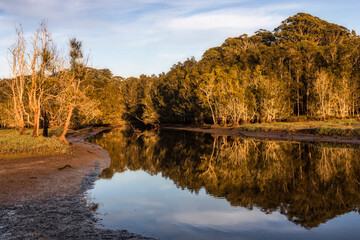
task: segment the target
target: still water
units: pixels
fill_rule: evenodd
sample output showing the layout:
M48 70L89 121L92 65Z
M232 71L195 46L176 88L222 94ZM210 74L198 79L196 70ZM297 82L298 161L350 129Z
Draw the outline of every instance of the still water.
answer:
M135 135L122 130L113 130L88 139L107 150L112 160L110 167L102 172L93 189L87 193L92 202L99 205L96 212L102 220L103 228L124 229L150 237L165 239L360 239L360 150L358 146L315 143L301 143L280 141L260 140L177 131L164 131L160 132L148 131Z

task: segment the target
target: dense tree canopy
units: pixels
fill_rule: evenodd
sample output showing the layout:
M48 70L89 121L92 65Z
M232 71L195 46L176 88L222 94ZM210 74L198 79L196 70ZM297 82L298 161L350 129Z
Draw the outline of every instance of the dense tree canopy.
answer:
M121 124L125 122L156 126L162 123L209 123L227 125L236 125L247 122L264 122L306 119L346 118L359 115L360 99L360 37L344 27L330 23L305 13L299 13L281 22L280 26L271 31L261 29L251 36L245 35L227 39L221 46L211 48L205 52L199 62L192 58L174 65L167 74L148 76L143 75L138 78L132 77L125 79L115 76L107 69L100 70L86 67L82 82L83 99L91 100L93 111L82 111L80 105L74 108L71 126L80 126L88 124ZM3 80L1 84L0 120L2 125L11 125L13 116L8 109L14 106L11 101L8 84L4 84L7 80ZM45 98L51 104L47 107L51 120L52 126L61 125L64 120L58 112L59 104L54 99ZM51 90L52 94L57 93ZM28 87L24 90L29 91Z
M173 66L167 74L149 78L143 76L136 80L132 79L126 80L122 86L130 91L138 91L142 93L128 95L137 105L132 107L133 111L126 111L127 119L137 119L147 123L159 123L176 122L189 123L212 122L216 124L231 124L235 125L245 122L284 120L295 119L300 116L317 119L323 119L331 117L344 118L359 114L360 52L360 39L355 32L304 13L300 13L287 19L273 31L259 30L252 36L242 35L238 37L228 39L219 47L211 48L204 53L202 59L197 62L193 58Z

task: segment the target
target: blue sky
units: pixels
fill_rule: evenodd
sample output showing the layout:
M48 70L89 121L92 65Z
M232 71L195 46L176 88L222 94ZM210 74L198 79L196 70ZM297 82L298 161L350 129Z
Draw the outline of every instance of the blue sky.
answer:
M360 33L360 1L350 0L293 0L175 0L0 0L0 77L8 77L7 49L15 39L14 23L21 23L27 36L35 31L42 19L48 18L48 26L58 47L65 50L70 37L75 37L83 42L85 52L90 53L92 67L99 68L109 68L113 73L124 77L135 76L142 74L157 74L168 71L172 65L192 56L199 60L205 50L211 47L220 45L226 38L238 36L244 33L251 34L260 28L271 30L280 24L282 20L299 12L309 13L331 22L339 24Z

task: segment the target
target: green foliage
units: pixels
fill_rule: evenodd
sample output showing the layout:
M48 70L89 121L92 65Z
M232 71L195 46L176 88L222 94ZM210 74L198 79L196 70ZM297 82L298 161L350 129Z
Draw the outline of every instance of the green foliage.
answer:
M340 120L322 121L300 121L303 119L295 119L299 122L284 122L264 123L246 124L241 126L237 128L238 130L249 131L265 131L263 132L272 131L297 132L304 132L304 131L309 133L330 136L358 137L360 136L360 124L357 120L353 119Z
M309 119L346 118L357 117L360 112L360 39L356 34L341 26L330 23L305 13L299 13L281 22L280 26L271 31L261 29L252 36L244 35L228 39L220 46L206 50L200 62L192 58L173 66L168 73L157 76L148 76L142 75L138 78L132 77L125 79L113 76L109 69L85 68L77 59L82 56L81 43L75 39L71 39L70 67L78 78L82 78L83 99L88 99L86 106L75 108L71 126L81 127L85 125L104 124L118 125L128 121L134 124L157 126L162 123L209 123L236 126L245 123L281 121L292 119ZM62 104L50 101L47 107L53 125L61 125L62 113L58 112ZM10 119L5 113L9 104L5 94L0 94L0 120L3 125ZM5 86L0 85L4 92L9 91ZM55 82L57 76L52 76ZM70 99L65 96L64 100Z
M360 39L356 34L341 26L330 23L305 13L300 13L287 19L272 32L264 30L258 30L254 36L242 35L238 37L228 39L219 47L215 47L206 51L199 62L189 59L183 63L178 63L167 73L156 77L135 79L131 78L124 81L123 85L130 89L126 90L125 119L129 121L137 119L147 124L162 123L195 123L208 122L225 125L229 124L238 125L244 122L263 122L280 121L299 116L321 119L332 117L343 118L353 117L359 114L360 98L359 90L360 86Z
M9 80L3 79L5 80L0 80L0 127L5 127L11 124L12 121L13 123L13 119L12 115L13 115L10 110L11 108L11 100L8 94L9 94L10 90L7 86L7 81Z

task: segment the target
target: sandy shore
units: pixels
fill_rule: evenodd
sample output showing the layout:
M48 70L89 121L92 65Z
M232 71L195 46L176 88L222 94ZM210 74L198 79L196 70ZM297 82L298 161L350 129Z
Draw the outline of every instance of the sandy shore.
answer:
M261 138L279 140L293 141L302 142L322 142L337 143L356 144L360 144L360 138L356 137L327 136L325 136L296 132L292 133L280 131L271 131L267 132L261 131L250 132L246 131L240 131L235 128L223 128L219 127L215 128L204 128L196 126L185 126L177 125L175 126L163 126L162 129L175 130L186 131L201 132L208 133L216 135L230 135L246 137L255 138Z
M94 212L92 211L86 198L85 192L92 187L94 182L103 169L109 166L110 158L107 152L96 145L84 141L85 138L99 133L107 128L98 128L84 131L80 134L76 134L68 138L73 147L72 155L57 155L42 157L33 157L21 159L0 160L0 239L147 239L147 238L121 230L116 231L101 229Z

